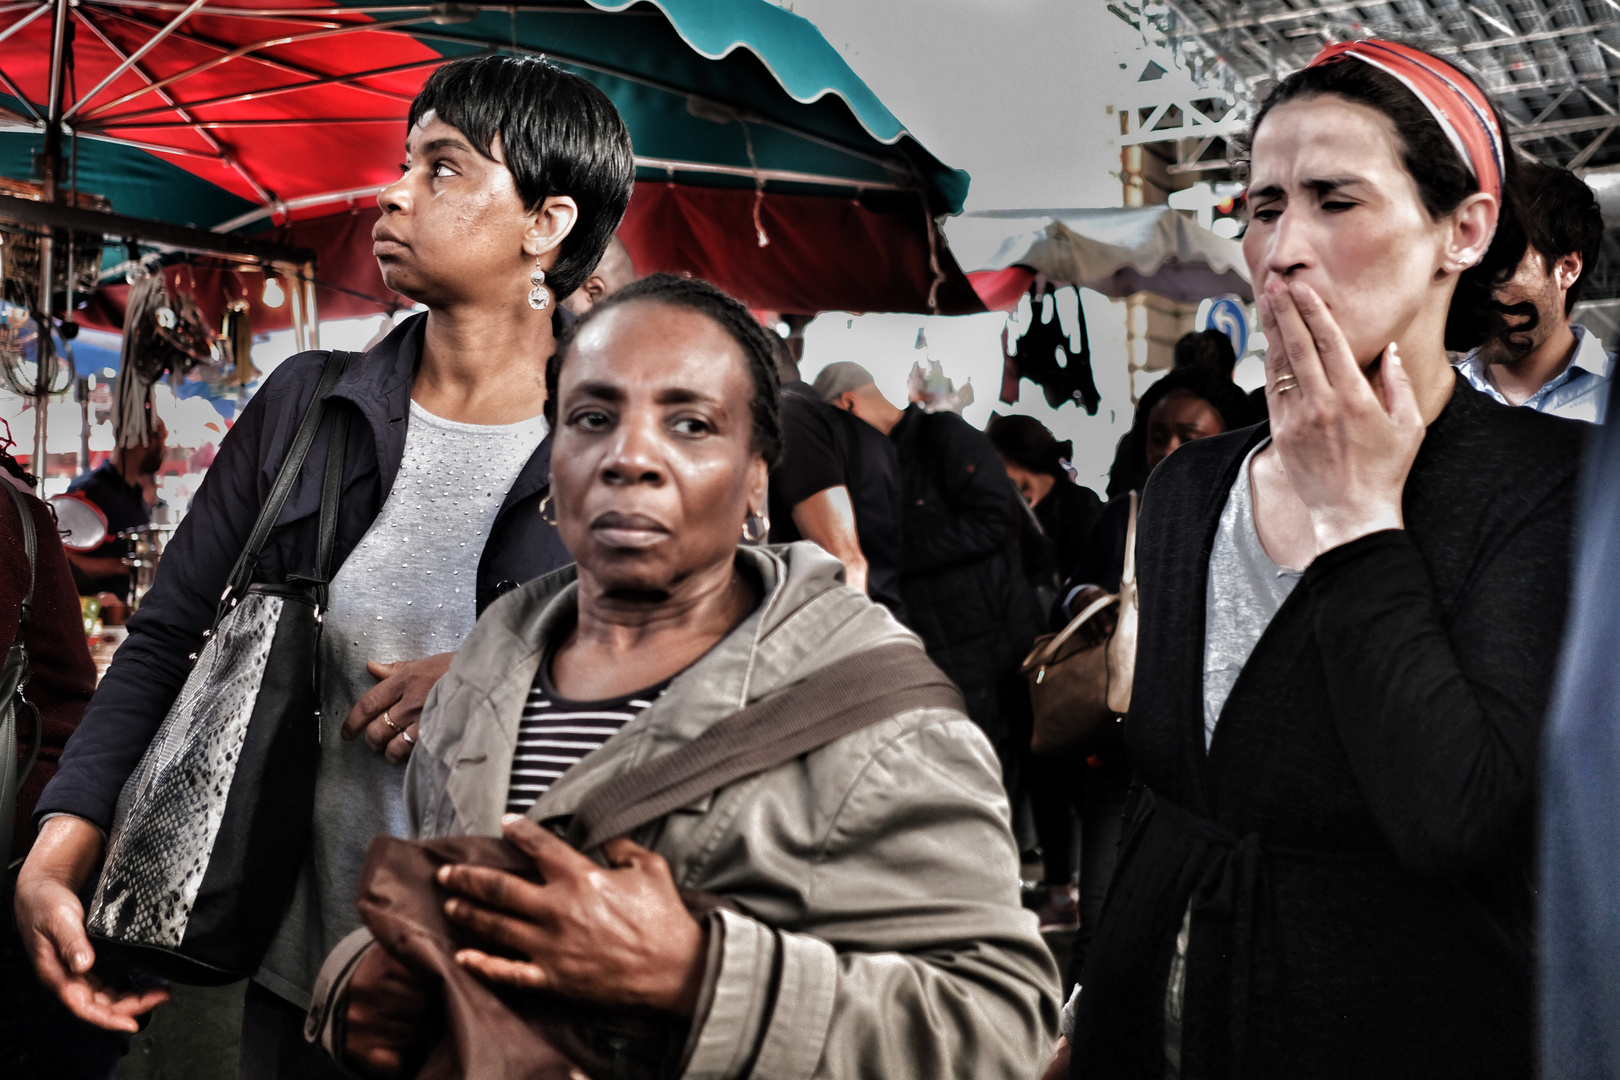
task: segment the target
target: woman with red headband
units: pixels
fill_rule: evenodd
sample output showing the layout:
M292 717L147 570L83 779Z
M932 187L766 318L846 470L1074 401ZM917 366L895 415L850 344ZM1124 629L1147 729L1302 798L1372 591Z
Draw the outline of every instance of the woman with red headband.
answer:
M1573 477L1582 435L1576 424L1496 404L1455 376L1445 350L1469 348L1501 329L1488 304L1491 283L1517 263L1524 243L1502 194L1512 188L1513 155L1495 109L1466 75L1429 54L1384 41L1334 46L1271 91L1250 133L1246 251L1266 336L1269 423L1186 445L1153 474L1141 510L1139 658L1126 740L1140 778L1115 875L1074 1006L1071 1075L1097 1079L1527 1077L1531 1076L1531 835L1539 734L1565 614Z

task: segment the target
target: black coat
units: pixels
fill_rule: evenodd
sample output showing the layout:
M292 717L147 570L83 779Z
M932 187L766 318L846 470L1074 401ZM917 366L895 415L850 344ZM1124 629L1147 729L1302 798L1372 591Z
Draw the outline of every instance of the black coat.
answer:
M1319 556L1273 619L1233 689L1205 755L1202 684L1207 564L1216 526L1237 469L1264 426L1184 445L1153 473L1141 512L1139 562L1141 621L1133 705L1126 722L1126 745L1145 789L1122 842L1121 857L1082 982L1073 1075L1131 1080L1164 1077L1165 992L1178 929L1192 908L1183 1020L1182 1078L1529 1078L1535 1004L1531 992L1531 828L1539 739L1566 608L1573 493L1583 428L1573 422L1495 404L1460 380L1446 409L1429 429L1404 491L1405 530L1374 533Z
M926 413L913 404L890 433L898 451L903 485L902 533L903 557L901 586L911 626L920 635L931 658L966 692L975 721L986 722L975 710L975 692L991 685L1026 654L1038 629L1041 614L1019 564L1016 492L989 438L952 412Z
M276 477L294 433L318 383L327 353L310 351L288 359L266 381L233 426L161 560L158 578L129 624L129 632L62 756L59 772L42 795L35 816L62 811L83 817L107 829L123 782L131 774L190 672L189 654L199 652L231 570ZM374 521L396 477L404 448L411 394L425 325L425 315L407 320L345 372L332 394L357 412L349 430L333 568L334 574ZM549 485L550 437L538 446L509 491L487 538L478 569L476 603L479 612L501 593L573 561L557 533L536 511ZM330 414L317 434L304 467L269 537L254 580L273 583L313 568L322 474L330 430Z

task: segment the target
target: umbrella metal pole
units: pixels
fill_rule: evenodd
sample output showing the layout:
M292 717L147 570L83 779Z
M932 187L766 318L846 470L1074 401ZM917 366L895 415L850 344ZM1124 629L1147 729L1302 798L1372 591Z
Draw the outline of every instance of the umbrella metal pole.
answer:
M54 266L53 233L46 231L39 241L40 296L39 321L36 357L34 466L38 480L40 496L44 496L48 461L48 420L50 392L56 367L51 347ZM41 159L44 203L56 203L63 162L61 128L66 33L69 16L69 0L54 0L52 14L52 38L48 84L47 114Z
M303 285L307 326L308 348L314 350L320 349L319 320L317 301L314 264L306 263L304 268Z
M300 352L308 350L306 332L302 311L302 293L301 282L295 277L288 275L287 301L294 334L295 349Z

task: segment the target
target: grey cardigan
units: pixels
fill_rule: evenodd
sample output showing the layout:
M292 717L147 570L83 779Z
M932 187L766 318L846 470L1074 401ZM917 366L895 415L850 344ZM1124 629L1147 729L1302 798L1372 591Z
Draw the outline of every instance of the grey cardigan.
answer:
M732 785L643 829L633 838L668 859L678 884L727 896L748 914L712 913L705 1013L694 1021L685 1078L967 1078L1032 1078L1049 1055L1057 1026L1057 972L1032 915L1020 906L1017 853L996 757L977 725L953 709L921 708L904 712L768 772ZM761 583L765 598L757 609L607 744L565 774L529 811L540 822L569 816L593 788L625 770L683 745L737 708L862 650L917 639L880 606L841 584L841 564L810 543L738 550L738 558ZM533 582L490 606L429 700L405 783L408 809L416 835L498 834L522 706L548 642L572 622L576 591L566 572ZM329 957L311 1012L310 1037L320 1036L365 939L358 935Z

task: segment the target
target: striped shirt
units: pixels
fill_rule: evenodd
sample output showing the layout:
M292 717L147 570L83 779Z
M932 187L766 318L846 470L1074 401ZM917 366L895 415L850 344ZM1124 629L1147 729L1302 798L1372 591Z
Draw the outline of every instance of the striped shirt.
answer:
M571 767L599 748L653 702L668 686L670 679L623 696L601 701L575 701L559 695L549 678L552 657L548 653L540 666L521 715L517 746L509 782L507 813L524 813Z

